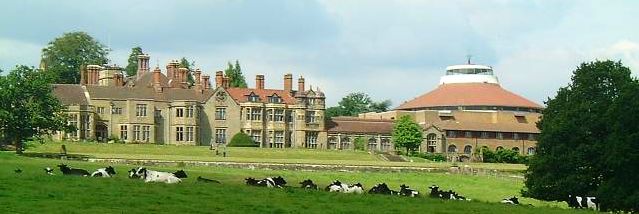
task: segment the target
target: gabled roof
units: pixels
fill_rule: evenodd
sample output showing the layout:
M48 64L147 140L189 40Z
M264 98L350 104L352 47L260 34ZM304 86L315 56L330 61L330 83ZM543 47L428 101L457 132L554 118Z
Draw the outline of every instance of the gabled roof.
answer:
M434 90L420 96L403 104L396 108L398 110L405 110L420 109L432 107L459 106L489 106L512 107L520 107L541 109L541 106L527 99L504 89L499 84L483 83L456 83L452 84L442 84Z
M274 95L272 94L277 94L282 99L282 103L289 104L296 104L296 99L291 94L291 93L284 90L268 89L263 89L241 88L227 88L225 89L232 98L238 103L249 102L247 97L253 93L260 97L260 102L264 103L268 103L268 97Z
M146 72L139 77L139 79L137 75L132 77L128 78L127 82L124 86L131 87L129 86L140 87L151 87L153 83L153 71L149 72ZM165 87L169 87L169 79L164 73L160 73L160 86Z
M391 135L393 127L393 120L377 119L366 119L354 117L334 117L327 121L326 122L326 128L329 133L369 133Z
M81 85L75 84L52 84L53 92L54 96L55 96L60 100L63 105L87 105L88 103L87 99L85 95L84 90Z

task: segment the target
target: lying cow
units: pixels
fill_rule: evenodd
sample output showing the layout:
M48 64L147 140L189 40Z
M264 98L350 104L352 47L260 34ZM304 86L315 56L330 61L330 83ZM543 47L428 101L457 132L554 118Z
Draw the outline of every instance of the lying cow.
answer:
M44 168L45 173L48 175L54 175L53 170L53 169L49 167L45 167L47 168Z
M595 197L585 197L569 195L568 198L567 202L569 207L576 208L584 208L596 210L599 210L599 202L597 198Z
M469 201L472 199L467 199L466 197L462 196L451 190L445 191L441 191L437 185L432 185L432 186L428 188L431 189L429 196L433 198L438 198L446 200L465 200Z
M90 174L87 170L81 169L71 168L64 164L63 164L58 165L58 166L63 174L64 175L68 175L85 176L89 176Z
M199 176L198 176L197 180L198 182L213 183L218 183L218 184L222 182L215 180L206 178Z
M401 193L390 189L385 183L381 183L374 186L367 192L370 194L375 194L394 195L398 195Z
M408 185L403 184L401 185L400 186L400 195L405 196L413 197L417 197L419 194L419 192L415 190L410 189Z
M159 182L171 184L176 183L180 183L181 179L177 177L174 173L149 170L143 167L140 167L135 170L135 172L132 177L137 177L143 180L148 183L149 182Z
M299 183L300 185L301 183L301 188L305 189L309 189L316 190L318 189L316 184L314 184L312 180L308 179L306 180L305 180Z
M332 192L352 193L358 194L362 194L364 191L361 183L359 183L352 185L348 185L337 180L325 188L327 191Z
M264 187L275 188L283 188L287 182L280 176L276 177L271 177L265 178L261 180L257 180L251 177L245 179L247 185Z
M520 204L517 197L515 196L513 196L509 198L504 198L500 203L504 204L508 204L519 205Z
M97 169L96 171L91 174L91 177L111 177L116 174L116 172L112 166L107 166L109 167Z

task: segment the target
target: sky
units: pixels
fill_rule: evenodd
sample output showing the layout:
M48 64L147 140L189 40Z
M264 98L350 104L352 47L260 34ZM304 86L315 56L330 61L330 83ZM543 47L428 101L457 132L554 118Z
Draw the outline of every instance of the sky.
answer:
M255 74L265 74L266 88L283 88L283 74L293 73L295 81L301 74L306 80L307 87L325 92L328 106L334 106L344 96L353 92L365 92L375 100L391 99L394 107L436 88L446 66L465 63L470 54L473 63L492 66L503 87L540 104L554 96L558 88L568 85L573 70L583 62L609 59L622 62L632 70L635 77L639 71L639 12L639 1L578 1L484 0L480 1L374 0L282 0L221 0L217 1L157 0L106 1L74 0L56 1L23 0L3 2L0 12L0 69L7 71L19 64L38 66L42 48L50 41L66 32L85 31L112 50L109 56L111 63L124 66L133 46L141 46L151 57L151 64L164 68L169 60L185 57L195 62L196 66L211 75L226 68L227 62L239 60L250 88L255 86Z

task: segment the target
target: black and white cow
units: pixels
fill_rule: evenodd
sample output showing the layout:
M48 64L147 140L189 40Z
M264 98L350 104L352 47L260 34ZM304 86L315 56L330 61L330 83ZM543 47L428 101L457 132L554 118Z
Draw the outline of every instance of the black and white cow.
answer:
M63 164L58 165L58 166L63 174L64 175L68 175L85 176L89 176L90 174L87 170L81 169L71 168L64 164Z
M404 184L403 184L401 185L400 186L400 195L404 196L415 197L419 196L419 192L412 189L410 189L410 187Z
M599 202L597 198L595 197L586 197L569 195L568 198L567 202L569 207L576 208L586 208L588 209L599 210Z
M264 187L275 188L283 188L286 184L287 182L280 176L276 177L268 177L261 180L257 180L251 177L245 179L247 185Z
M185 171L181 170L179 170L173 173L177 178L186 178L188 177Z
M304 189L308 189L317 190L318 189L317 185L313 183L313 181L309 179L307 179L299 183L302 186L300 187Z
M465 200L469 201L472 199L467 199L466 197L462 196L451 190L445 191L439 190L439 187L436 185L432 185L432 186L428 188L431 189L429 196L434 198L438 198L446 200Z
M198 176L197 181L201 182L210 183L218 183L218 184L222 182L216 180L200 177L202 176Z
M55 170L49 167L45 167L47 168L44 168L45 173L48 175L54 175L53 171Z
M357 183L353 185L349 185L341 182L337 180L334 181L334 182L325 188L327 191L331 192L335 192L350 193L361 194L364 192L363 187L361 183Z
M371 188L368 192L370 194L375 194L392 195L399 195L399 192L392 190L384 183L379 183Z
M169 172L165 172L149 170L143 167L140 167L135 170L135 172L131 177L137 177L143 180L148 183L149 182L158 182L170 184L176 183L180 183L182 179L178 178L175 174Z
M504 204L508 204L519 205L520 204L517 197L515 196L513 196L509 198L504 198L500 203Z
M111 177L116 174L116 173L115 169L111 166L109 166L107 167L98 169L90 175L92 176L90 177Z

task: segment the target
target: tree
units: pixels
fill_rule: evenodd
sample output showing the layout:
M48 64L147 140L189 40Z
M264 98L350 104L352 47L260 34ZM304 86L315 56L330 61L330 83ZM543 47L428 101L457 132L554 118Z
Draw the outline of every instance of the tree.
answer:
M108 48L97 41L85 32L70 32L64 34L60 37L56 38L47 45L42 51L41 64L46 71L56 74L55 83L77 84L80 80L80 68L85 65L94 64L102 65L108 62L107 56L109 52Z
M392 103L389 99L378 102L371 102L371 104L369 106L369 110L375 112L383 112L388 111Z
M244 76L242 73L240 65L238 60L236 60L234 65L230 63L232 62L228 62L228 67L225 71L225 76L229 78L229 86L232 87L246 88L247 84Z
M229 144L227 145L230 147L259 147L259 145L252 140L251 137L241 131L233 136Z
M142 48L138 46L137 46L133 48L132 47L131 53L129 56L128 60L128 64L125 69L127 76L134 76L137 74L138 64L138 56L143 54Z
M0 131L4 136L4 138L15 144L16 153L22 153L22 145L25 140L47 134L51 134L56 131L72 131L73 127L68 126L63 106L52 93L51 84L56 76L51 73L38 70L32 67L22 66L17 66L7 76L0 76L0 100L4 101L0 103Z
M386 100L378 102L374 102L366 93L360 92L354 92L356 93L351 93L344 97L338 102L338 106L330 107L326 109L326 117L329 118L339 116L357 116L362 113L371 112L383 112L388 110L391 104L391 100Z
M419 147L423 139L422 127L414 121L411 117L407 115L403 115L398 119L394 122L392 134L392 139L394 143L396 148L405 148L407 154L411 151L413 151Z
M364 151L366 148L366 144L367 140L363 137L356 137L353 142L355 151L356 150L359 150Z
M187 82L189 85L193 85L195 83L191 68L194 67L195 67L195 61L193 61L189 62L185 57L182 57L180 61L180 67L188 69Z
M600 194L606 184L614 184L613 178L624 177L630 168L635 168L633 164L617 168L607 166L606 163L624 163L628 160L633 160L632 146L623 151L624 155L620 155L613 149L629 147L624 142L633 137L623 135L639 133L637 126L638 121L628 121L626 117L633 117L632 111L622 111L628 108L639 108L636 102L628 99L635 95L629 94L623 97L621 92L625 92L629 88L636 87L637 81L631 78L629 69L619 62L605 61L598 61L587 63L583 63L574 71L571 83L567 86L559 89L556 96L546 102L547 107L543 111L543 116L537 125L541 132L538 139L536 154L529 162L526 177L524 195L544 200L555 200L564 201L568 195L597 195L602 200L602 209L608 206L610 196ZM626 186L617 186L617 188L626 188ZM634 190L636 197L637 191L636 186ZM608 113L614 111L615 116ZM622 107L622 105L636 105Z

